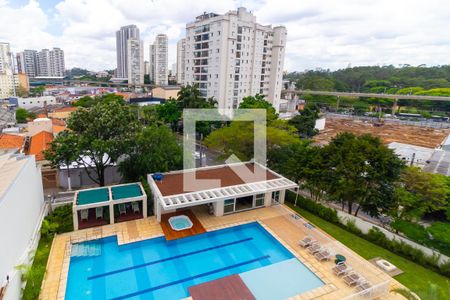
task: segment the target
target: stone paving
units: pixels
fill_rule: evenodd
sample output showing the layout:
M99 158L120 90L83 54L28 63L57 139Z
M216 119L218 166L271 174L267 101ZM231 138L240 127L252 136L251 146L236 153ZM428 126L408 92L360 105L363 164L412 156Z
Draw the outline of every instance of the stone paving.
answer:
M274 207L256 209L227 215L220 217L211 216L206 208L200 206L191 209L203 225L209 231L251 222L257 221L273 235L305 265L317 275L326 285L292 298L297 300L312 299L361 299L352 295L356 293L356 289L348 287L341 278L334 275L331 269L334 265L334 261L319 262L306 250L297 244L305 236L310 235L334 254L342 254L346 257L348 262L356 272L362 275L372 285L387 285L390 289L403 286L382 271L319 229L312 226L304 218L297 216L294 212L284 205L272 206ZM144 219L136 220L57 235L54 239L47 264L47 269L42 286L40 299L45 300L64 299L67 280L71 246L72 243L101 238L117 234L119 245L164 235L154 216ZM389 293L377 299L405 299L396 294Z

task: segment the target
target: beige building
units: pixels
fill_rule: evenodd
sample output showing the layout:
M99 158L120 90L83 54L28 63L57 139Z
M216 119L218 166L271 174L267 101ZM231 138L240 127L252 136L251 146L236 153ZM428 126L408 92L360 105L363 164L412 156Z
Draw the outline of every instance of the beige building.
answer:
M158 87L157 87L152 90L152 94L153 98L156 98L168 100L170 98L172 98L177 99L178 95L179 90L180 92L180 87L178 86L160 86Z
M169 73L168 66L168 38L166 34L158 34L155 39L154 43L150 47L150 80L154 82L155 85L164 86L168 85L168 77Z
M185 71L186 67L185 62L185 58L186 50L185 52L186 43L186 39L184 38L177 42L177 65L176 63L177 68L176 72L177 78L177 83L181 85L182 84L184 84L185 78Z
M200 90L205 97L213 97L218 103L218 108L229 109L237 108L243 97L262 93L278 112L281 95L284 60L287 30L284 26L261 25L256 22L256 16L242 7L235 11L231 11L223 15L212 13L206 13L197 17L195 21L187 24L186 29L185 70L185 79L183 84L198 84Z
M11 51L9 43L0 43L0 99L10 97L15 95L15 80L13 72L13 63L11 57Z
M135 85L140 85L144 84L144 70L143 47L143 43L141 40L134 38L130 38L127 42L127 56L128 64L127 62L128 70L128 83Z

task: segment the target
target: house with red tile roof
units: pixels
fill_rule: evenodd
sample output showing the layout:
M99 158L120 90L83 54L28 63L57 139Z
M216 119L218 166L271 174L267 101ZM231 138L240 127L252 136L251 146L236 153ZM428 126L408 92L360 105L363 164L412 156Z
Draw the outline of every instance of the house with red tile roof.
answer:
M36 159L36 161L41 161L45 159L44 156L43 151L48 149L49 148L49 144L53 141L53 134L49 132L45 131L42 131L32 136L31 139L30 146L27 154L31 155L35 155Z
M25 137L17 135L7 134L0 134L0 148L1 150L10 149L14 149L21 150L23 147L25 139Z

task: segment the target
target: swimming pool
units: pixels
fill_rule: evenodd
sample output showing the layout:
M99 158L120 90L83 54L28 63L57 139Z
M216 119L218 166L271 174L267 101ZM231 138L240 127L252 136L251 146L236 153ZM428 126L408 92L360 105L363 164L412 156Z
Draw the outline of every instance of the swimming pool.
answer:
M156 238L118 246L116 236L73 245L66 291L66 299L181 299L189 296L188 287L234 274L239 274L293 259L293 255L259 224L255 222L168 242L162 237ZM301 274L318 279L311 286L307 286L306 290L314 288L324 284L308 269L302 265ZM283 285L278 287L284 289Z

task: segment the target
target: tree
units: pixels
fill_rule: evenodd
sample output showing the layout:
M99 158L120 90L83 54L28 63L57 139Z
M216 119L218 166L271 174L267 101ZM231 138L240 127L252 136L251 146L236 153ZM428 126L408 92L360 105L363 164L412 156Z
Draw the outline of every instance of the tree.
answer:
M39 86L38 86L32 89L32 94L39 96L43 96L43 94L45 90L45 86L41 85Z
M306 138L310 138L317 134L318 130L315 127L315 123L319 116L318 108L313 108L305 107L305 109L298 115L289 120L288 123L296 128L297 132L301 137Z
M181 109L177 100L171 98L168 100L163 104L157 106L156 109L158 119L162 121L167 124L169 124L174 132L177 131L178 123L182 115L182 109Z
M175 135L166 126L150 126L142 130L136 137L135 142L124 159L119 165L119 170L124 177L130 181L136 181L150 173L157 172L164 172L182 168L183 155L182 148L177 142Z
M397 188L396 193L396 197L398 204L401 208L397 212L397 218L409 220L415 218L421 218L424 213L442 210L446 209L448 204L450 192L446 177L442 175L424 172L416 167L408 167L401 173L401 187Z
M400 178L400 173L403 167L403 163L391 150L384 146L379 138L369 135L356 136L350 133L341 133L336 136L323 150L324 159L328 161L329 177L330 182L326 191L331 201L337 201L348 206L348 213L352 213L353 204L358 204L354 214L356 216L360 209L372 216L378 216L381 211L389 211L395 204L394 198L395 182Z
M205 140L205 145L222 153L221 158L227 158L232 154L236 155L241 160L245 161L249 160L253 157L254 137L254 133L253 122L241 121L233 121L229 126L225 126L212 132ZM276 148L297 142L297 138L288 132L274 127L269 126L266 131L267 137L267 150L271 151Z
M72 113L68 121L68 127L77 138L78 151L79 155L77 162L85 168L89 177L101 186L105 185L105 170L112 164L117 162L120 157L128 152L128 150L140 128L136 115L131 112L129 107L120 98L104 96L97 104L90 108L81 108ZM96 174L93 175L91 169Z
M55 139L51 142L50 147L44 151L45 158L49 161L53 167L58 168L63 165L66 167L68 175L68 190L71 190L70 165L77 160L80 154L78 143L78 136L73 132L66 130L64 130L57 135Z
M29 117L30 118L32 115L26 109L22 108L18 108L15 112L16 118L17 123L26 123Z
M275 120L278 118L278 114L277 114L275 109L272 105L272 104L265 100L264 96L259 94L254 95L256 96L250 96L244 97L242 102L240 103L239 108L240 109L266 109L266 115L267 123L271 123L270 122Z
M75 102L74 101L73 106L78 107L86 107L84 108L90 107L94 105L98 102L95 98L88 96L83 96Z
M188 85L181 87L180 92L179 90L177 100L181 108L213 108L217 102L212 98L207 98L203 97L199 89L198 90L198 85Z

